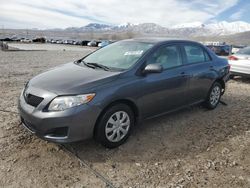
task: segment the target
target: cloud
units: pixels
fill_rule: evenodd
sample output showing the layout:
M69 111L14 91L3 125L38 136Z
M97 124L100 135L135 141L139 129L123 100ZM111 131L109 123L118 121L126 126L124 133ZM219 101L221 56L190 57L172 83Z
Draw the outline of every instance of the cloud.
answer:
M0 25L7 25L4 27L14 27L31 28L35 27L40 28L52 28L79 27L91 22L95 22L113 24L118 24L126 22L137 23L156 23L167 27L182 23L198 21L204 22L212 18L231 7L237 4L238 0L229 0L225 1L213 0L208 1L198 0L158 0L154 1L150 0L75 0L34 0L30 1L22 0L0 0L1 7L0 16Z
M244 9L239 10L241 11L236 12L229 17L229 19L233 20L233 21L241 19L241 18L243 15L245 11Z
M243 14L243 13L244 12L241 11L237 12L233 14L229 17L231 20L237 20L241 18Z

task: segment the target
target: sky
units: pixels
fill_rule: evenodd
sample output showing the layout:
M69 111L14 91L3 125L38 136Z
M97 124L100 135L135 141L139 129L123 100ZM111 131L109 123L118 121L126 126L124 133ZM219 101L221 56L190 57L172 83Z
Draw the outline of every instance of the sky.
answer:
M0 0L0 28L21 28L26 29L30 28L47 29L56 28L79 27L86 25L89 23L98 23L116 25L129 22L134 24L143 23L155 23L167 27L171 27L179 24L197 22L207 23L225 21L231 22L234 21L241 21L250 22L250 0L207 0L209 1L203 0Z

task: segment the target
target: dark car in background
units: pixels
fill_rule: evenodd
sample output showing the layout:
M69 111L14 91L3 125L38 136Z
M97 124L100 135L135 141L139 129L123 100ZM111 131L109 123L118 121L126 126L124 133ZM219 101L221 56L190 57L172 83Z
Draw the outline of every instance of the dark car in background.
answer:
M80 42L82 43L79 45L86 46L87 46L90 41L88 40L84 40Z
M227 60L218 57L207 48L199 43L183 40L143 39L132 39L114 43L98 50L75 62L65 64L43 73L31 79L26 85L19 99L19 112L24 126L38 136L46 140L61 143L73 142L93 137L104 146L111 148L117 147L126 141L137 122L171 112L188 106L202 103L208 109L216 108L225 89L226 82L229 76L229 66Z
M93 47L97 47L98 46L98 42L94 40L93 40L89 42L88 41L87 46Z
M207 47L211 49L216 55L221 56L229 56L231 53L231 46L227 45L208 45Z

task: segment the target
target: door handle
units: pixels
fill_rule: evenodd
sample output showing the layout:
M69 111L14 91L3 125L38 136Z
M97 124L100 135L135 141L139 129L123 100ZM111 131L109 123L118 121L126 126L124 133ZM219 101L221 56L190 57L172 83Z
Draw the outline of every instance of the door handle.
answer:
M214 68L215 67L211 65L210 68L210 70L213 70Z

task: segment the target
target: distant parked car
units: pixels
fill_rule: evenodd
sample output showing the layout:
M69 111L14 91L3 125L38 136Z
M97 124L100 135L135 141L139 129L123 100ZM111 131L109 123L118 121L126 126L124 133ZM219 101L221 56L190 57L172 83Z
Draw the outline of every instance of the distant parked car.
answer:
M228 45L217 45L219 46L213 45L208 45L207 47L211 49L216 55L221 56L227 56L231 54L231 47Z
M97 46L97 42L93 40L91 41L90 41L87 45L91 47L96 47Z
M72 45L75 41L73 40L65 40L64 39L63 44L68 44Z
M26 43L31 43L33 41L30 39L22 39L21 42Z
M98 47L104 47L110 44L110 41L105 40L105 41L100 42L98 45Z
M59 44L63 44L63 41L61 40L57 40L56 43Z
M63 40L63 44L68 44L68 40Z
M35 38L34 37L33 42L45 43L46 42L46 38L42 37L37 37L39 38Z
M219 103L221 97L225 91L225 87L229 74L229 67L227 59L220 58L202 45L196 42L180 40L146 39L135 39L116 42L98 50L74 62L66 64L50 70L31 79L26 85L19 99L19 111L23 125L38 136L46 140L61 143L74 142L94 137L99 142L109 148L117 147L125 142L130 135L136 122L168 113L192 105L202 103L209 109L215 109Z
M74 40L73 45L80 45L81 43L81 41L75 41Z
M236 53L243 48L247 47L246 46L240 45L233 45L232 48L232 54L235 54Z
M83 46L87 46L90 41L88 40L84 40L82 41L81 42L82 47Z
M51 43L52 39L46 39L46 43Z
M235 75L236 76L250 77L250 47L247 47L240 50L236 53L235 54L228 57L229 61L229 63L231 66L231 71L230 71L232 79Z
M57 40L52 39L51 42L52 43L57 43Z

